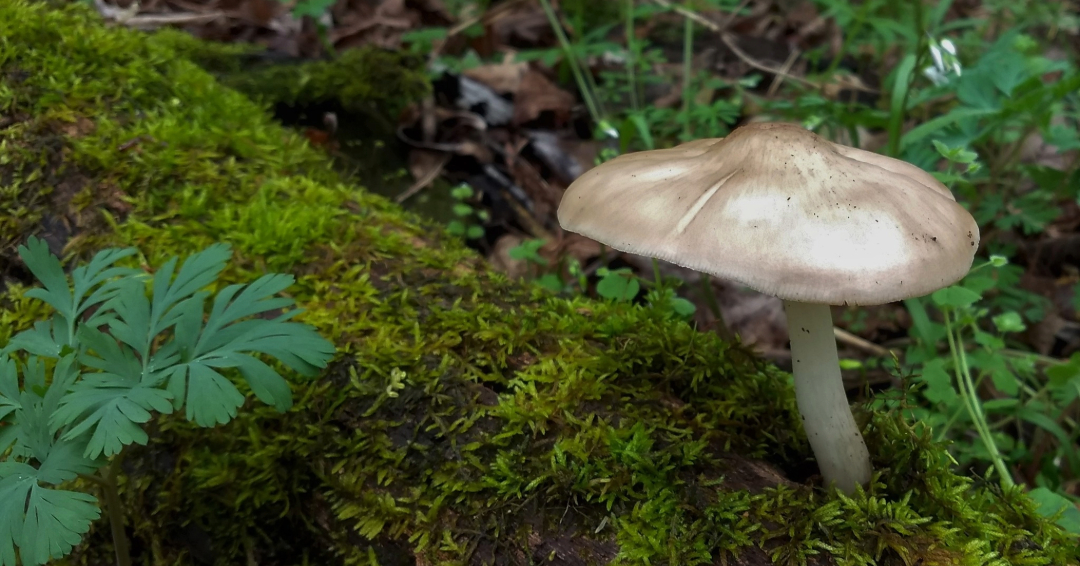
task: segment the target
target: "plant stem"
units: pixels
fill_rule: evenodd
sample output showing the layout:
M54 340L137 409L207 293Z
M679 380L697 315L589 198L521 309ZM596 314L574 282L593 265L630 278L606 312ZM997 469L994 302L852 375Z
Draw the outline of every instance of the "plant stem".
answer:
M947 333L947 337L953 360L954 372L962 397L972 419L974 426L990 456L995 468L1001 477L1001 483L1008 488L1014 485L1014 481L994 441L986 421L977 394L977 389L972 379L963 346L962 340L954 326L951 315L951 309L947 308L942 310Z
M114 457L107 468L102 469L100 476L88 475L79 475L83 478L95 483L101 487L104 503L109 519L110 528L113 540L117 566L131 566L130 547L124 528L124 517L122 505L119 497L116 479L119 474L123 451Z
M693 136L690 117L691 109L693 101L693 94L691 90L691 76L693 69L693 21L689 18L684 18L683 66L683 103L682 107L683 117L683 135L685 140L691 140Z
M634 25L634 0L625 0L624 4L626 9L625 22L625 35L627 48L626 65L629 92L630 96L631 108L636 112L639 108L635 71L637 57L636 48L636 41Z
M907 102L910 96L911 87L914 81L915 71L923 61L925 48L925 33L922 0L914 3L916 34L917 39L914 54L910 54L903 60L898 68L891 107L888 128L889 134L888 151L887 155L898 158L900 151L901 134ZM902 91L897 91L901 86L903 80Z
M603 118L600 112L589 87L589 83L581 69L576 56L558 18L553 9L549 0L540 0L541 5L548 20L558 40L577 83L583 99L594 122L599 125Z
M702 274L700 278L701 291L706 304L716 320L716 329L721 338L726 341L734 341L735 337L734 332L728 327L722 313L711 282L711 276L707 274Z

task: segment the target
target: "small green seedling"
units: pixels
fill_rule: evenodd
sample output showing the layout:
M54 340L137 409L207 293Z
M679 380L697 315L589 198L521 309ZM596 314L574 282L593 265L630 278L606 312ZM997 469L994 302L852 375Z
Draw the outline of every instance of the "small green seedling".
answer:
M27 291L27 296L46 302L56 310L52 317L13 337L0 351L0 530L0 565L39 565L68 554L100 515L97 497L67 488L79 476L101 487L107 501L118 564L130 565L127 547L117 489L118 455L130 443L146 444L149 438L143 427L155 414L184 410L187 419L207 428L230 421L246 399L222 370L233 367L260 400L283 412L293 405L289 383L257 354L270 355L295 372L312 377L331 360L335 348L309 325L288 321L301 312L290 298L274 297L293 283L291 275L267 274L249 284L229 285L215 295L208 314L205 308L211 287L232 255L228 246L220 243L189 257L176 272L177 258L169 259L152 277L140 270L114 266L119 260L135 255L136 249L104 249L68 276L42 240L31 238L18 254L44 287Z
M512 259L525 261L537 268L541 268L548 267L549 263L547 259L539 255L539 249L546 243L541 239L524 240L517 246L509 250L509 255ZM557 292L563 291L565 286L563 281L557 273L543 273L535 276L535 282L545 288Z
M596 286L597 293L603 298L618 301L629 301L634 299L640 290L640 284L638 279L629 268L621 268L613 270L606 268L601 268L596 271L600 279Z
M482 224L490 220L490 216L486 210L474 208L469 202L474 196L474 191L469 185L461 184L451 190L451 196L455 202L452 209L457 219L448 222L448 230L451 234L468 239L478 239L484 236L485 232Z

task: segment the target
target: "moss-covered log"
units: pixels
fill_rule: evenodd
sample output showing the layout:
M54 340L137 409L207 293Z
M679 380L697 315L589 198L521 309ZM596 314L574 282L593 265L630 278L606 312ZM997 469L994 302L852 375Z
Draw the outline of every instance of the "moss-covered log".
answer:
M894 414L860 413L878 474L867 492L848 499L818 488L794 407L788 377L741 348L700 333L656 310L561 298L496 274L452 237L335 176L325 158L268 119L259 105L220 84L176 50L176 41L104 26L80 6L54 10L22 0L0 1L0 275L0 343L45 314L24 292L32 282L14 257L14 245L37 233L75 262L106 246L137 246L150 266L224 240L236 250L225 283L248 281L268 270L296 274L292 295L307 311L302 317L339 346L339 356L321 379L293 383L297 405L285 415L253 402L229 426L201 430L177 416L152 422L151 444L125 453L123 494L137 562L145 564L794 564L1076 564L1075 542L1038 515L1024 494L954 475L944 448ZM70 560L101 565L111 560L107 525L101 523Z

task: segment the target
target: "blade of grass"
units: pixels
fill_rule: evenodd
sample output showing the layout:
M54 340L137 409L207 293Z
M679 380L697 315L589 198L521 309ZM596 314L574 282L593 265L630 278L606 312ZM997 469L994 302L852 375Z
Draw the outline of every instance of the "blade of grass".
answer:
M540 0L541 5L548 20L558 40L577 83L583 99L595 124L599 124L603 119L590 85L590 81L586 79L571 44L563 29L560 21L554 11L549 0Z

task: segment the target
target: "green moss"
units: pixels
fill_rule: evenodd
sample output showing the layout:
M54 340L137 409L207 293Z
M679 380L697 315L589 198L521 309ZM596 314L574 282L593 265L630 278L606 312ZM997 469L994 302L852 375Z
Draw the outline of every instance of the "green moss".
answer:
M107 246L138 246L148 266L221 240L234 244L234 262L224 275L226 285L272 270L296 274L292 295L307 311L301 316L338 345L340 356L321 378L293 384L297 405L284 415L253 402L230 425L204 431L174 415L151 423L152 444L125 453L123 493L136 554L141 563L380 564L581 561L585 563L711 564L769 558L778 563L1052 565L1077 563L1075 541L1037 515L1023 493L956 476L944 448L894 414L861 414L878 475L867 493L849 498L815 489L797 474L811 468L787 377L739 346L723 343L651 309L557 298L494 273L459 242L376 196L340 181L324 157L269 120L259 105L219 83L175 51L176 38L103 28L83 7L54 10L17 0L0 4L0 108L20 121L1 130L0 195L18 194L24 221L3 225L0 241L17 242L36 231L74 260ZM24 287L9 285L0 296L0 320L11 333L28 326L44 312L24 296ZM101 522L70 562L96 565L109 560L108 527ZM0 261L14 258L5 246Z
M240 91L257 101L302 106L333 102L348 112L373 116L395 115L407 105L418 100L431 90L421 71L422 60L402 53L370 47L344 51L332 59L323 61L280 63L259 55L260 49L253 46L202 41L182 32L169 30L158 33L155 41L170 48L214 74L224 84Z

